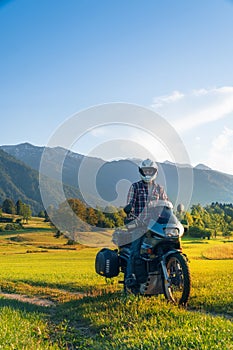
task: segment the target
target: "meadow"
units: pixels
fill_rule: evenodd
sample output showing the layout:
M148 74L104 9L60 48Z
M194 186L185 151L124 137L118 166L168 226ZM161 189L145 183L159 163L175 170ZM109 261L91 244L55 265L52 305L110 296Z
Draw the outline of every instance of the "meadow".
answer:
M33 218L24 230L16 232L5 231L0 233L0 349L98 349L140 349L144 350L193 349L221 349L226 350L233 349L233 295L232 291L233 261L233 242L224 242L219 235L217 239L203 240L184 238L182 242L183 250L189 257L192 282L191 297L187 308L180 308L169 303L163 297L125 296L122 291L122 285L118 283L122 276L107 281L95 273L94 264L96 252L100 249L79 245L68 245L65 237L55 238L53 228L38 218ZM103 244L109 244L110 232Z

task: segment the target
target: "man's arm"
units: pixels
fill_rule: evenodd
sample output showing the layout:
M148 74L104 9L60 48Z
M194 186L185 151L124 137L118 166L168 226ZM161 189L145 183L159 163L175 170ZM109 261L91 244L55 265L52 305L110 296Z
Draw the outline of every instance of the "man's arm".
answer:
M132 184L129 189L129 191L127 197L127 204L131 204L132 206L132 211L134 211L136 198L136 193L134 185Z

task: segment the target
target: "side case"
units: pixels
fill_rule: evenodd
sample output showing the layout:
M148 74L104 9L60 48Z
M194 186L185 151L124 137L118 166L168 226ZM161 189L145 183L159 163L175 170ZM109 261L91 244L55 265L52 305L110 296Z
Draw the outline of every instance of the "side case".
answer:
M106 248L103 248L97 253L95 263L95 269L98 274L105 277L109 278L113 277L118 276L119 272L119 260L118 256L117 251Z

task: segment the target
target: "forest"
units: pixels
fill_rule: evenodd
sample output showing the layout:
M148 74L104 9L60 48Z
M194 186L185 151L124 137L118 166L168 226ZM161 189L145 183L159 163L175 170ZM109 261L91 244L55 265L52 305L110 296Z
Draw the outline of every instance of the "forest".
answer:
M192 205L189 211L184 211L183 205L179 204L175 209L175 213L184 226L185 228L185 235L200 238L213 238L219 235L229 238L233 233L233 203L225 203L213 202L210 204L205 206L199 205L201 204ZM88 229L89 225L96 227L114 229L112 228L123 226L126 215L124 212L123 208L117 208L112 206L108 206L104 208L98 207L96 209L86 206L81 200L70 198L67 201L73 213L81 219L79 230L84 231ZM1 217L3 213L20 215L25 223L31 216L31 212L30 205L24 203L19 199L15 204L12 199L6 198L0 207L0 222L2 222L6 219ZM44 217L45 221L49 221L51 217L58 217L63 214L64 219L65 203L61 203L58 209L56 209L51 206L47 211L43 210L38 213L37 217ZM70 220L69 215L66 220Z

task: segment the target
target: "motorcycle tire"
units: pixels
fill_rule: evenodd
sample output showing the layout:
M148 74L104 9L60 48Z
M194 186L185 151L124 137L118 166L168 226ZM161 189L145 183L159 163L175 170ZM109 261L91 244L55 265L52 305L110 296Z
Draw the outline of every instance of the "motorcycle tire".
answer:
M185 257L179 253L174 253L169 255L167 259L166 264L167 271L169 278L169 284L163 277L163 286L164 294L167 299L175 304L181 305L185 306L189 299L191 288L191 278L189 268L187 261Z

